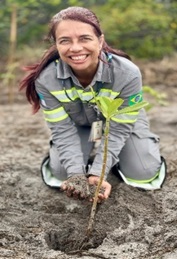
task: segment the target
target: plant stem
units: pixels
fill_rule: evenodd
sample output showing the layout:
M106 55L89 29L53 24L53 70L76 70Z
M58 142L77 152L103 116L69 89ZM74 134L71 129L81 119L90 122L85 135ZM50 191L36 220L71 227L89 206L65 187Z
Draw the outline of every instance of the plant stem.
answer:
M100 178L97 186L96 189L94 196L94 200L92 206L89 221L87 230L86 234L88 238L89 237L93 229L94 220L96 212L97 205L98 201L98 197L103 180L105 175L107 159L108 144L109 126L110 122L110 118L106 118L105 132L104 134L105 138L104 143L104 152L103 159L102 170Z

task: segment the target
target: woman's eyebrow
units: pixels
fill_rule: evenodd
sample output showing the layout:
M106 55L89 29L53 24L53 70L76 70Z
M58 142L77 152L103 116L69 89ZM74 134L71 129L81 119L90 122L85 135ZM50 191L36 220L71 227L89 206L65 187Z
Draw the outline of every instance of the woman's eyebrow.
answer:
M64 36L60 36L62 37L58 37L57 40L65 39L69 39L71 37Z
M83 35L79 35L79 38L87 37L91 37L92 39L93 36L89 34L81 34ZM69 39L73 37L66 36L62 36L58 38L56 39L58 40L62 40L60 39L64 40L62 39Z
M84 34L82 35L78 36L80 37L92 37L92 35L88 34Z

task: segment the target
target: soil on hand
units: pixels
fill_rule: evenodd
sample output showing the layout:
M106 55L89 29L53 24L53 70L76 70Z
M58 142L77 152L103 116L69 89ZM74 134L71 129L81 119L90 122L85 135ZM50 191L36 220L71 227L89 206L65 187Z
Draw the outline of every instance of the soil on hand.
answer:
M167 178L162 189L154 191L142 191L124 184L115 176L110 174L109 180L113 187L110 198L102 204L98 204L93 233L90 238L85 244L83 253L77 251L85 236L92 203L87 200L77 200L66 196L64 192L47 187L42 181L40 173L40 164L48 150L50 133L45 124L41 111L36 115L31 115L31 107L24 101L23 96L16 97L13 105L6 103L7 92L3 92L3 102L0 106L0 130L1 134L0 143L0 155L1 159L0 166L0 174L1 178L0 191L0 258L21 259L92 259L96 258L115 259L177 259L177 118L176 114L177 106L176 98L177 90L177 74L175 70L176 59L172 67L172 61L164 61L142 64L138 64L142 71L145 84L152 86L160 92L165 92L167 96L168 106L157 105L148 112L152 131L159 135L161 139L160 146L161 152L167 161L168 171Z

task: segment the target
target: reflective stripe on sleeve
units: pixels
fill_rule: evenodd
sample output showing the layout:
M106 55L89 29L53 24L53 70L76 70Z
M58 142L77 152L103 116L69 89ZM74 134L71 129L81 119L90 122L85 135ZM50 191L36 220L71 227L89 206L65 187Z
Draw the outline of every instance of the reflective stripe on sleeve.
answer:
M79 98L78 94L75 88L74 87L68 90L55 91L51 91L51 94L55 96L60 102L70 102L72 100L74 101ZM68 97L69 95L69 99Z
M128 112L130 113L120 114L111 118L113 121L120 123L135 123L137 119L137 117L139 113L140 112Z
M44 116L46 121L51 122L56 122L61 121L67 118L68 116L68 115L65 111L63 107L59 107L59 108L51 110L52 111L43 110Z

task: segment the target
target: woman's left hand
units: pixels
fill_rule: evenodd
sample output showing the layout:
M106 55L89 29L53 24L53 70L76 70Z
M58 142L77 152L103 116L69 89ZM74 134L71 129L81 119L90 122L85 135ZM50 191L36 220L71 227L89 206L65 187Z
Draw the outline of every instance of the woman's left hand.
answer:
M103 191L104 192L100 192L98 196L100 202L101 201L106 200L109 196L111 192L112 187L107 181L103 180L101 187L101 188ZM98 185L98 184L100 177L98 176L91 175L88 179L89 185Z

